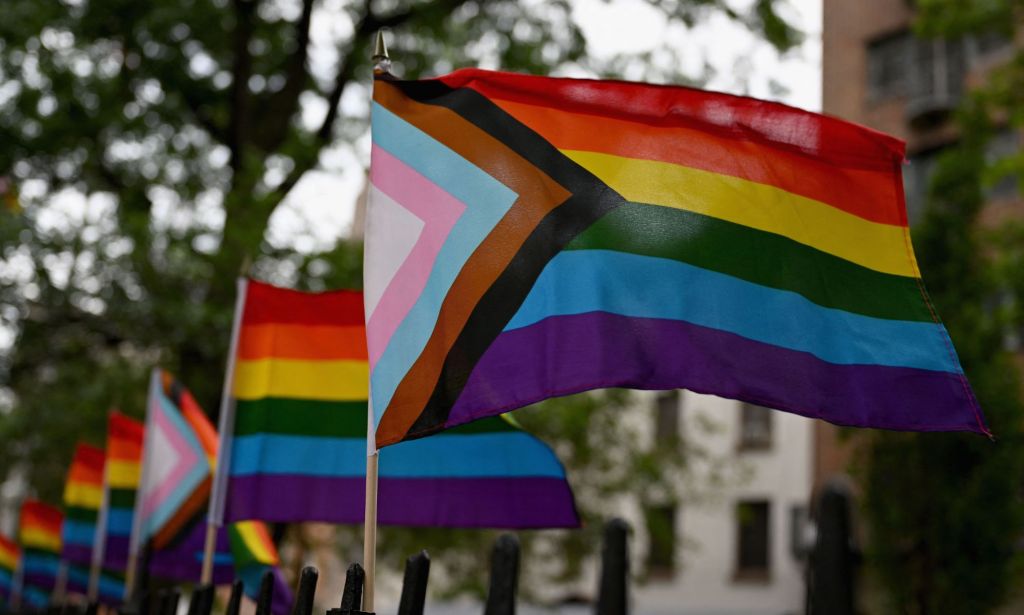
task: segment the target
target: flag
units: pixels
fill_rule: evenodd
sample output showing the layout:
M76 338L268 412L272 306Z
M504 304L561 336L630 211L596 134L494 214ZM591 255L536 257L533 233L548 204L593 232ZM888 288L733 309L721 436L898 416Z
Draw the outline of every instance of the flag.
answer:
M149 541L153 547L149 567L149 574L167 581L199 582L204 552L206 525L203 513L208 507L213 465L217 450L217 433L202 409L188 390L168 372L154 369L148 398L141 481L138 485L138 514L136 548ZM279 555L263 522L251 521L219 528L215 550L213 579L215 583L230 583L235 577L243 579L247 595L255 599L259 588L259 579L265 570L272 569L279 586L273 612L283 615L290 610L292 592L284 582L278 567Z
M140 477L144 432L144 424L118 411L112 411L108 417L107 452L105 475L105 486L107 503L103 551L103 568L113 571L123 572L127 568L135 502Z
M249 280L245 288L233 383L235 405L227 480L226 520L254 519L289 522L312 520L351 524L363 522L366 461L368 355L366 351L362 293L353 291L303 293ZM545 443L499 417L471 428L395 448L379 457L378 521L383 525L526 528L533 527L577 527L579 521L563 467Z
M205 510L212 480L212 460L216 452L216 431L188 391L174 380L170 373L155 370L150 388L146 422L146 440L143 465L144 471L139 490L141 501L140 513L139 540L143 542L151 540L154 548L161 549L191 521Z
M910 241L901 182L903 142L847 122L773 103L686 88L462 70L436 80L400 81L383 75L374 84L371 179L365 238L365 279L371 387L378 447L411 439L546 399L598 388L687 389L751 402L845 425L910 430L959 430L988 432L950 341L926 296Z
M91 561L95 539L97 520L103 497L103 477L105 461L105 454L102 449L83 443L78 443L68 472L63 496L64 512L64 519L62 527L62 558L70 563L88 566Z
M125 593L125 584L123 576L107 571L101 571L98 580L98 601L103 604L114 606L119 605L123 602ZM67 571L66 588L68 592L87 595L89 583L90 570L88 566L71 563L67 565Z
M5 604L9 604L11 599L14 588L14 579L17 572L18 564L20 556L20 549L15 541L5 536L0 535L0 601Z
M41 591L49 593L54 589L59 573L60 565L62 512L58 508L36 500L26 500L21 506L19 526L19 540L21 547L21 562L24 587L31 586Z

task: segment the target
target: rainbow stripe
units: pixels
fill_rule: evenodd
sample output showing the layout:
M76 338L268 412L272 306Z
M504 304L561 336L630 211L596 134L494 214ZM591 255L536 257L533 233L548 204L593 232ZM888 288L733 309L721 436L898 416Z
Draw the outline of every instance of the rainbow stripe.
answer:
M259 519L288 522L314 520L342 523L362 523L365 479L369 356L366 351L362 292L303 293L249 281L242 319L233 389L236 402L226 513L227 520ZM579 522L564 470L550 449L540 441L502 418L495 418L468 429L391 449L380 457L378 522L391 525L470 527L576 527Z
M20 549L17 543L13 540L0 534L0 598L6 601L10 599L14 583L14 576L16 572L20 556Z
M687 389L734 398L848 425L896 429L988 431L947 334L929 303L911 245L900 179L903 143L847 122L761 101L689 89L620 82L543 78L466 69L429 82L377 79L374 95L370 202L367 214L365 273L371 382L378 447L418 437L545 399L597 388Z
M124 571L127 565L136 494L139 485L144 435L144 424L116 410L109 414L106 451L105 485L108 501L103 568L114 571Z
M103 482L105 462L105 454L102 449L80 442L76 447L65 485L63 500L65 517L62 528L62 556L66 561L87 566L90 562L95 539L97 520L103 497Z
M21 547L21 563L24 587L30 586L45 592L54 590L60 565L62 512L58 508L36 500L26 500L21 507L19 527L19 540Z

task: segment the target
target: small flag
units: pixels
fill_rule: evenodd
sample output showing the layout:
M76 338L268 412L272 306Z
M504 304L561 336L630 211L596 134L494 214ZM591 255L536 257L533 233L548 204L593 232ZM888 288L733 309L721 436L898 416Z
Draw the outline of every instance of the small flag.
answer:
M91 561L95 538L97 521L103 498L103 477L105 462L105 454L102 449L83 443L78 443L67 476L63 498L64 510L64 520L62 528L62 558L70 563L88 566Z
M109 414L106 452L105 487L108 500L103 568L113 571L123 572L127 567L135 501L140 477L144 431L144 424L116 410Z
M363 521L366 460L368 357L366 353L362 293L351 291L304 293L249 280L241 320L233 385L236 410L231 442L226 520L258 519L289 522L313 520L357 525ZM554 454L543 442L499 416L469 428L389 450L379 458L378 523L389 525L516 528L575 527L580 523L564 470Z
M21 561L23 582L26 587L31 586L42 591L50 592L54 589L59 573L60 565L62 512L58 508L36 500L27 500L22 504L19 525L19 539L22 557Z
M921 431L988 431L954 350L926 295L911 245L901 178L903 142L845 121L777 104L687 88L609 81L536 77L479 70L463 70L435 79L408 82L381 75L375 80L372 122L371 184L366 221L364 272L372 398L377 447L417 438L549 398L600 388L685 389L747 401L843 425Z
M14 578L17 571L20 555L20 549L15 541L5 536L0 535L0 596L5 604L9 604L14 586Z

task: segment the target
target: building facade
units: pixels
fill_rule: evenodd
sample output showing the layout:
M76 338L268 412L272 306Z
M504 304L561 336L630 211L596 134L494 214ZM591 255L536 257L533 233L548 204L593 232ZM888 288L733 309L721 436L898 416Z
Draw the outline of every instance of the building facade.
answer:
M970 88L983 84L992 70L1012 58L1015 43L1009 38L995 34L966 37L954 40L922 37L913 32L914 3L908 0L823 0L822 59L822 111L899 137L907 142L907 164L904 168L904 185L911 224L920 219L928 186L942 150L957 142L958 135L952 114ZM838 439L838 429L822 421L814 425L814 489L834 475L846 473L853 443ZM1012 217L1023 218L1024 210L1012 178L991 186L981 221L992 225ZM998 133L989 146L993 159L1020 149L1021 135L1008 128Z
M651 506L646 510L635 510L630 521L636 529L634 567L643 580L634 593L635 612L646 615L775 615L803 613L804 597L804 569L808 505L812 476L812 421L802 417L708 395L699 395L684 390L659 393L637 393L643 414L650 423L653 442L672 429L678 429L684 441L698 443L707 462L721 464L717 470L699 471L703 494L674 506Z

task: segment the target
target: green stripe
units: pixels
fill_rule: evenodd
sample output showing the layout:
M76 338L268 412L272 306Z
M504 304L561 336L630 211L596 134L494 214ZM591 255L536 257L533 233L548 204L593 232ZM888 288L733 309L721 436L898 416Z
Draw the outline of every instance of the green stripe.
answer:
M434 437L443 437L449 435L465 435L486 433L509 432L516 432L523 431L501 416L494 416L463 424L446 430L438 434Z
M65 510L65 518L76 521L96 523L98 512L96 509L92 509L79 507L67 507Z
M279 398L264 398L257 400L238 400L234 432L236 436L260 434L280 434L331 437L365 437L367 432L366 418L367 414L367 401L348 402Z
M932 318L923 300L917 279L874 271L778 235L679 209L635 203L628 203L608 214L575 239L566 249L602 249L670 259L725 274L767 287L795 292L821 306L884 319L931 322Z
M134 508L136 490L130 489L109 489L109 508L117 508L130 509Z
M265 398L258 400L236 400L235 437L260 434L273 434L349 438L365 438L367 430L366 423L367 402L339 402L281 398ZM447 430L443 435L456 435L521 431L501 416L476 421Z

